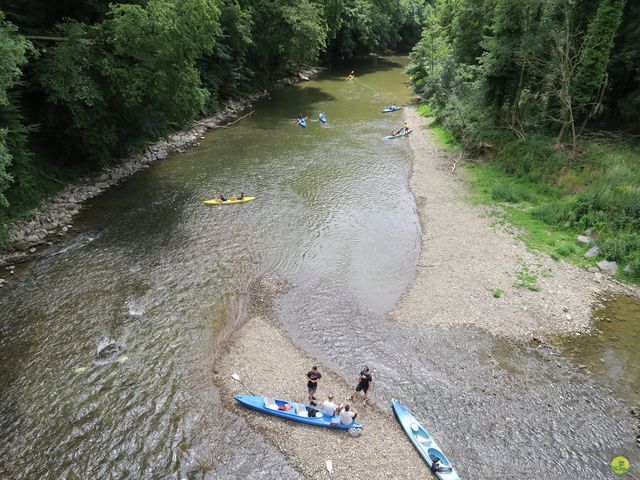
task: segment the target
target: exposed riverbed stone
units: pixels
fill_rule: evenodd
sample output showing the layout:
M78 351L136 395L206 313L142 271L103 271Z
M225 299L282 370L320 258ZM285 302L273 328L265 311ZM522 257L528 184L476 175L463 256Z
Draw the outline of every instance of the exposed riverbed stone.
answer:
M585 246L590 244L592 240L591 239L590 237L583 235L581 235L577 237L576 240L579 244L585 245Z
M598 256L600 253L600 248L596 245L595 245L589 249L584 255L585 258L590 258Z
M617 263L614 261L601 260L603 261L597 263L597 265L601 272L606 273L604 274L614 275L617 271Z

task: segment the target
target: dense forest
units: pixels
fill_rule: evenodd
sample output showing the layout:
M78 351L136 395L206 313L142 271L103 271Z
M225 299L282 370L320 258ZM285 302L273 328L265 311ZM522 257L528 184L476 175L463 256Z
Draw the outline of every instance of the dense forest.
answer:
M428 103L430 115L468 151L483 154L481 158L492 166L490 187L493 200L519 206L519 217L542 223L547 231L557 228L597 236L602 256L622 264L626 275L640 279L640 149L638 143L640 128L640 2L612 0L436 0L426 7L424 30L421 39L414 49L409 69L416 91ZM572 245L549 246L555 257L582 256Z
M408 50L419 40L426 0L134 0L116 3L106 0L0 0L0 225L13 216L28 212L42 197L81 174L108 163L190 123L196 117L217 111L223 101L268 87L270 83L305 66L335 63L372 52Z
M493 166L490 189L493 200L519 206L531 220L566 231L589 232L598 237L602 257L624 264L627 276L640 277L640 3L626 0L287 0L138 0L114 3L104 0L0 0L0 224L30 211L40 200L69 182L190 124L196 117L216 112L224 101L260 90L307 65L331 65L373 52L412 51L409 72L416 91L438 124L469 152L478 153ZM556 258L582 255L571 245L550 246Z

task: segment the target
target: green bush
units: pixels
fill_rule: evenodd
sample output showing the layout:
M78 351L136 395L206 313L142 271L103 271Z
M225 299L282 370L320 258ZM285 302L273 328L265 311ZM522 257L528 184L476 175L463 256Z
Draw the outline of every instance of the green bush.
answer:
M640 280L640 251L635 251L634 253L630 254L627 260L627 264L629 265L631 270L628 274L631 278L635 279Z
M601 239L600 238L599 245L604 256L610 260L614 260L619 263L623 263L636 253L640 254L640 234L635 232L612 233Z
M524 201L535 202L537 198L535 194L526 185L515 182L500 181L492 188L492 199L511 203L519 203Z
M532 136L526 140L512 140L501 145L496 158L497 163L508 173L535 181L539 181L549 176L557 174L565 165L566 161L566 157L561 153L554 150L552 145L547 137L540 137Z
M548 201L537 206L531 210L532 217L549 225L565 227L571 227L578 223L576 212L575 199L572 197L565 197L563 199ZM587 228L592 225L588 225L584 228Z
M492 199L498 201L502 201L512 203L518 203L522 200L520 195L518 191L510 184L501 182L494 186L492 192Z
M576 250L576 246L572 244L565 244L555 249L555 251L559 256L563 257L567 257L573 254Z

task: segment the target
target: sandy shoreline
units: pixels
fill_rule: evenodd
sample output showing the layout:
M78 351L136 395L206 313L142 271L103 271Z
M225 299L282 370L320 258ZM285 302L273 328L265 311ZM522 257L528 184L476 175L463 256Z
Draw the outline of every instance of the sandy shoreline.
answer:
M390 410L382 411L374 405L364 405L360 399L353 402L358 412L358 420L365 425L364 433L355 439L343 431L327 430L286 421L246 409L234 403L230 410L243 417L248 424L275 445L289 460L292 466L307 479L328 479L324 461L331 460L333 464L333 478L374 479L405 478L417 478L428 475L425 465L401 430ZM317 396L323 400L330 392L343 401L354 387L296 346L278 327L273 306L274 300L286 290L286 282L272 277L263 277L256 282L252 288L247 322L235 333L233 339L221 353L215 364L214 378L222 397L231 401L234 395L249 395L244 387L230 377L234 373L239 374L242 380L253 392L306 403L306 372L316 364L322 374Z
M420 326L426 322L439 325L472 325L496 335L523 339L587 331L591 325L591 306L604 294L626 293L638 295L638 289L580 269L564 262L556 262L547 255L528 251L524 243L511 234L492 226L494 219L486 207L472 205L464 198L467 192L464 171L461 167L451 172L452 156L439 148L433 134L428 128L429 120L420 116L414 107L405 108L405 116L416 133L408 138L414 157L409 185L415 197L422 228L420 257L416 277L392 314L400 322ZM522 270L524 265L537 277L538 292L514 287L517 272ZM491 291L498 288L505 292L501 298L494 298Z

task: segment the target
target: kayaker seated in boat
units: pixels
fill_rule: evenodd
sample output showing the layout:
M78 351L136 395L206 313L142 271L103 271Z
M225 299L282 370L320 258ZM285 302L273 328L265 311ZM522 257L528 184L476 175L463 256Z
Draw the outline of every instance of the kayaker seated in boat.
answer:
M226 198L223 194L220 194L219 199L224 202L228 201L227 200L227 196Z
M344 407L340 412L339 417L340 415L340 420L343 425L351 425L357 417L357 411L351 409L351 405L347 403Z
M441 465L440 460L440 459L434 456L430 456L432 463L430 470L435 473L438 472L447 472L452 471L452 467L450 466Z
M240 200L244 199L244 195L245 196L243 192L240 192L240 194L237 194L231 197L231 199Z
M337 406L334 402L334 395L329 394L327 398L322 404L322 411L325 415L329 417L333 417L336 413L337 408L338 410L338 404Z

